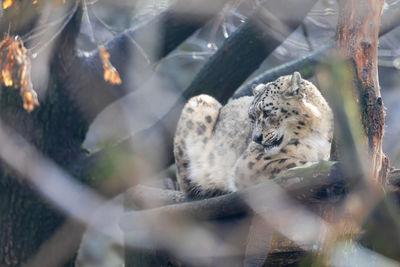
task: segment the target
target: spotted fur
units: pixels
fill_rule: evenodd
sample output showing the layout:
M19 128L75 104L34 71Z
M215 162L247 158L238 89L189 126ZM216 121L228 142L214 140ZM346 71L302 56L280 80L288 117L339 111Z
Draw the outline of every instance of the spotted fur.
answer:
M256 86L253 90L254 96L236 99L223 106L211 96L203 95L191 98L184 108L179 121L174 141L174 151L176 162L178 180L183 191L191 198L202 198L215 196L247 187L281 175L291 168L310 165L321 160L327 160L329 156L332 133L332 112L325 100L315 86L310 82L301 78L300 73L296 72L292 75L282 76L273 82Z

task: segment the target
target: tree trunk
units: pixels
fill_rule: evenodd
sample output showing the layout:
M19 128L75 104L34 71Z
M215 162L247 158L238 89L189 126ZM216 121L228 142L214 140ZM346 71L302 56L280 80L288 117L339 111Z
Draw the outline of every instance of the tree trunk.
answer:
M388 161L382 150L382 142L385 113L379 85L377 57L379 28L384 0L343 0L339 2L339 23L337 29L337 40L336 45L340 54L351 61L354 65L355 70L354 81L355 87L358 91L358 95L357 104L359 102L362 121L368 146L369 160L370 165L369 175L379 183L386 183L386 179L388 172Z
M17 91L12 88L1 88L0 118L4 124L12 128L45 155L53 159L57 164L66 169L74 162L76 155L84 153L80 145L84 138L87 128L85 123L77 123L72 113L64 113L65 110L73 111L74 107L73 103L69 102L55 76L53 76L54 85L48 90L47 101L41 105L40 109L36 110L29 114L22 108L22 102ZM9 266L18 266L33 255L39 248L40 244L47 240L63 221L64 217L52 207L50 203L38 196L28 182L15 171L2 163L0 170L0 195L2 207L0 214L0 229L2 229L0 236L0 263Z
M62 80L58 74L60 66L54 63L46 95L41 98L42 102L40 107L29 113L22 108L22 101L18 91L11 87L1 87L0 112L0 117L3 125L12 129L33 145L42 153L53 160L63 168L68 169L75 160L77 155L84 153L81 147L88 126L83 119L77 120L83 114L79 114L76 105L69 98L67 94L63 89ZM46 200L40 197L28 182L15 171L1 161L0 166L0 262L0 266L20 266L38 252L42 244L46 242L65 220L65 216L59 212ZM79 28L80 12L71 19L70 26L76 32ZM68 266L73 266L73 261L69 260ZM22 12L17 16L23 16ZM11 35L16 33L11 31Z

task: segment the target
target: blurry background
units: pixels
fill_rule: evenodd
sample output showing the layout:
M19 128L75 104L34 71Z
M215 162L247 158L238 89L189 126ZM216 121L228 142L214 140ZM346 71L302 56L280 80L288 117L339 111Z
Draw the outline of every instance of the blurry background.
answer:
M132 66L132 76L139 75L133 71L149 71L152 78L143 84L141 79L130 79L129 75L122 81L132 92L109 106L93 121L83 145L92 152L98 151L111 144L115 144L152 125L162 117L174 105L184 89L188 87L196 74L221 45L246 19L249 10L261 9L267 0L231 1L218 16L198 31L175 50L150 68L136 66L134 60L126 59ZM118 196L98 210L98 215L91 217L93 211L103 200L89 190L82 190L81 184L76 185L75 191L88 196L84 201L65 191L66 186L62 183L58 184L57 175L66 180L77 182L59 169L54 173L54 162L45 162L41 171L33 172L22 164L26 173L49 179L41 183L43 187L42 192L49 200L51 207L56 206L72 217L81 219L88 226L98 226L89 229L82 244L81 257L84 266L121 266L123 237L118 224L119 218L124 211L122 195ZM78 44L79 48L88 54L127 29L134 28L166 9L172 0L139 0L135 1L121 0L86 0ZM307 55L334 39L338 13L337 1L331 0L320 0L309 13L302 25L279 46L248 79L260 73L282 64ZM206 249L206 253L213 252L209 244L218 247L220 240L216 240L212 223L192 221L180 218L155 217L148 220L138 217L136 223L145 229L138 228L134 241L139 242L141 246L154 248L152 242L155 235L164 242L171 241L162 245L183 258L196 251L201 244ZM400 144L397 138L400 132L400 107L396 104L400 99L400 46L400 27L380 38L379 53L379 70L381 90L387 111L384 145L384 149L391 160L392 166L400 166ZM132 158L126 159L126 154L111 152L111 157L102 162L106 167L100 170L106 177L104 187L110 187L113 193L140 182L148 181L157 170L152 170L153 166L146 161L152 156L163 158L161 153L147 155L148 143L141 146L140 140L132 143L135 154ZM297 235L305 229L315 235L314 225L325 225L321 218L292 202L283 202L276 206L276 213L281 210L298 211L303 222L308 228L299 228ZM143 54L145 58L154 58L158 51L157 40L159 33L156 26L144 36L152 46L145 49L151 53ZM377 258L371 253L364 255L365 251L360 249L359 257L352 257L360 264L370 262L369 257ZM107 169L110 158L118 162L116 173L108 173ZM23 155L19 157L27 160L31 165L36 166L37 153L30 157L17 150ZM126 183L121 183L123 187L113 191L113 183L119 184L118 179L127 179ZM400 1L388 0L385 5L387 9ZM57 240L61 247L58 252L64 252L64 238ZM293 229L293 224L302 224L294 219L287 227L289 231ZM290 213L286 214L286 220L291 220L296 214ZM195 237L199 244L191 244L191 237ZM43 94L39 90L46 90L38 86L39 99ZM51 32L44 40L50 39L55 33ZM279 191L278 195L283 198L285 194ZM151 144L150 148L157 148L157 144ZM43 60L45 66L49 62ZM382 228L390 229L382 224ZM98 233L99 228L104 235ZM44 58L41 53L39 59ZM51 8L46 11L52 12Z

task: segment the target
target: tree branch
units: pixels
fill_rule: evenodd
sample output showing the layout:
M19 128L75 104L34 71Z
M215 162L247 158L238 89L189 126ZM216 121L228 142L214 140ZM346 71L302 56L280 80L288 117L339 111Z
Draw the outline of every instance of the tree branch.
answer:
M201 220L208 220L240 215L245 214L249 212L248 206L243 202L247 195L255 195L260 194L261 200L266 205L271 202L268 200L274 195L270 190L277 184L284 188L291 197L305 204L320 203L327 197L328 192L333 192L337 194L343 194L351 185L344 177L339 165L332 162L322 162L306 168L297 168L290 170L284 175L275 179L243 190L218 197L197 201L182 203L182 193L177 191L168 192L158 196L154 199L154 190L141 186L127 192L124 198L128 199L128 203L141 206L141 203L154 203L145 208L154 208L149 210L127 212L121 219L121 226L125 231L129 231L134 223L134 218L147 214L174 214L187 214ZM181 203L162 207L159 206L161 202L168 203Z
M269 185L273 183L277 184L284 188L291 197L307 205L323 202L328 196L328 192L333 193L331 196L345 194L352 185L343 174L340 164L331 162L320 162L319 164L304 168L297 168L290 170L284 175L275 179L244 190L218 197L191 202L187 202L183 193L179 191L165 190L139 185L130 189L125 192L125 200L128 207L133 207L141 209L150 209L145 212L160 213L189 213L196 218L208 220L221 218L248 213L248 207L242 202L243 196L261 192L268 198L267 194ZM400 171L395 170L388 177L389 184L394 186L396 192L400 186ZM130 229L131 216L140 216L141 211L133 211L121 219L121 223L126 230ZM267 199L264 203L268 204Z
M234 99L244 96L252 95L252 86L258 84L263 83L267 83L276 79L281 76L291 74L295 71L299 71L304 78L308 78L314 75L315 69L319 62L323 61L323 58L331 51L334 46L334 41L332 41L313 52L307 56L297 59L266 71L259 75L240 87L231 98ZM384 10L380 29L379 36L382 36L389 32L400 25L400 1L390 5L390 8Z

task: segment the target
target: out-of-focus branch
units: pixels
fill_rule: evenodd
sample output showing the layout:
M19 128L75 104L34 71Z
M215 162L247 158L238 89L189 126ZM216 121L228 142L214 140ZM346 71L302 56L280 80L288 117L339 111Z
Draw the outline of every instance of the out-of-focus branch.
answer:
M266 71L240 87L235 93L232 98L234 99L252 94L252 86L261 83L267 83L274 80L283 75L287 75L291 74L295 71L299 71L305 79L314 75L317 64L323 60L324 56L329 53L334 46L334 42L333 40L317 50L306 56L292 61L272 69ZM379 36L382 36L389 32L400 25L400 1L390 5L390 8L385 9L383 13L380 29Z

